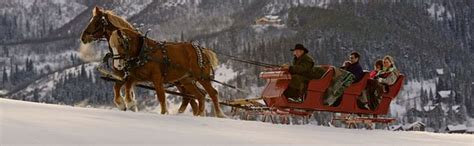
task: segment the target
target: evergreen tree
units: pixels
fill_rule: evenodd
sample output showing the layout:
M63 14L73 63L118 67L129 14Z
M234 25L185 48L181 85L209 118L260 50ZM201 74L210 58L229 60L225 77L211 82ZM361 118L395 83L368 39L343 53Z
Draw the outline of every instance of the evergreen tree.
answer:
M6 47L3 47L4 57L9 57L10 56L9 51L10 50Z
M71 52L70 56L70 60L73 66L74 64L75 66L75 58L73 54Z
M3 85L7 85L6 84L8 81L8 75L6 69L6 67L3 67L2 81Z
M81 65L80 71L80 75L78 76L82 79L85 79L87 76L87 72L85 68L85 67L84 63L83 65Z

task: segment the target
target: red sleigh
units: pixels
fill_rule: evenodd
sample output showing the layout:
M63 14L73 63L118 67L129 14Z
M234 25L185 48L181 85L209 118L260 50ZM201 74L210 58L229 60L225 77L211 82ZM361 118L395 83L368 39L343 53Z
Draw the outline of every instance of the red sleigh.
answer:
M289 113L303 110L308 111L326 111L340 113L363 115L371 115L375 117L379 115L387 115L390 106L390 102L396 97L401 89L405 77L404 75L400 75L395 83L388 87L388 92L383 94L379 105L373 110L361 108L358 106L357 101L366 87L369 79L369 73L366 73L360 81L354 83L344 90L344 94L340 98L339 104L332 106L324 105L324 99L323 97L330 84L335 72L333 67L327 66L322 67L328 70L326 72L320 79L314 79L309 82L305 98L302 103L289 102L283 93L288 86L291 79L291 76L287 70L275 69L263 72L260 74L260 78L266 79L267 83L261 95L266 105L267 106L279 110L286 109ZM377 118L369 118L374 122L388 123L393 121L395 119Z

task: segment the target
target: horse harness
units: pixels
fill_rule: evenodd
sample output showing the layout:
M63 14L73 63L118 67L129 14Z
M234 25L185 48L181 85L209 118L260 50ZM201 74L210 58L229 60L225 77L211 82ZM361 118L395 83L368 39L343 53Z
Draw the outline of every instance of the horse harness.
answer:
M185 70L192 75L195 74L191 70L181 65L177 64L173 64L168 56L167 45L173 45L172 43L164 42L165 41L156 42L158 47L156 48L152 47L148 47L145 41L146 41L147 37L147 33L143 36L141 34L138 38L139 48L139 52L138 56L134 57L126 56L121 56L117 54L112 55L114 60L123 59L124 63L123 65L123 69L125 73L125 80L129 76L131 71L135 69L144 65L150 61L155 61L161 64L162 76L166 79L170 68L174 67L175 68L179 68ZM214 75L207 77L202 73L205 66L204 67L205 62L203 56L203 52L202 47L194 43L191 44L195 50L197 57L198 64L201 70L199 78L204 79L212 79ZM120 40L119 40L125 50L127 54L130 54L130 38L122 33L118 33ZM149 53L155 50L155 49L159 49L162 54L162 59L157 59L150 56ZM185 76L177 80L179 81L187 77ZM106 60L105 56L103 60Z
M109 42L108 46L109 52L104 56L102 60L106 65L107 67L111 67L107 63L110 58L112 58L114 62L116 60L124 60L123 68L125 73L124 79L126 79L132 70L138 67L145 65L148 61L153 60L151 56L147 55L148 51L149 52L155 49L153 48L148 48L145 42L148 32L146 32L144 36L140 34L139 41L139 55L136 57L129 57L129 58L121 56L118 54L114 54ZM158 47L161 51L163 55L162 61L156 61L161 64L162 76L166 77L168 73L168 69L171 65L171 62L167 54L167 50L166 46L167 42L158 42ZM204 67L204 60L202 54L202 47L196 44L192 43L193 48L195 49L198 57L198 63L201 70L201 79L204 79L204 75L202 75L202 71ZM100 20L101 26L94 29L95 30L89 34L95 35L100 31L105 32L107 27L110 23L108 21L106 17L108 15L101 15L103 16L98 16ZM129 42L129 38L126 36L119 33L123 47L127 50L128 54L130 54L129 51L130 47ZM213 79L214 75L214 71L211 67L212 71L212 76L207 78ZM183 77L178 80L179 81L186 77ZM106 36L100 36L106 38ZM179 66L177 63L175 66Z

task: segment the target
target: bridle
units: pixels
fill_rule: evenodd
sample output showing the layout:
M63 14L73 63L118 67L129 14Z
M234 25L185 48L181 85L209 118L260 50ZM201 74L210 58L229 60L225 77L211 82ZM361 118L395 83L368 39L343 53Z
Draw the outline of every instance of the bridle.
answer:
M100 20L100 25L97 26L99 27L97 27L91 32L85 32L85 34L90 35L92 35L93 40L98 40L102 38L106 38L107 37L105 32L106 32L106 29L108 25L109 27L109 23L108 20L107 20L105 15L100 15L102 16L93 16L96 17L100 17L99 20L100 18L99 22ZM103 32L102 35L98 34L98 33L102 31Z
M91 19L95 19L99 18L100 20L99 25L91 32L83 32L87 35L92 35L93 41L105 41L100 39L104 38L107 39L108 36L105 35L107 35L106 30L107 32L107 28L110 24L110 23L106 17L106 15L98 15L100 16L95 16ZM124 57L119 54L115 54L113 50L110 46L110 43L109 45L109 53L108 53L103 57L103 61L104 63L108 61L109 58L112 58L112 60L121 60L126 58ZM102 32L101 34L99 33ZM108 67L108 62L107 65Z

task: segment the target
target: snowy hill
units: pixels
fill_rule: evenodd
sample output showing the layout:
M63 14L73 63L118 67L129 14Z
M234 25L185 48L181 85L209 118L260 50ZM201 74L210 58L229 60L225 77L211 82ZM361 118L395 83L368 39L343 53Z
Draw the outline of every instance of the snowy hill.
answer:
M27 87L22 90L19 91L12 95L13 97L18 96L25 96L25 100L32 101L34 101L34 98L38 98L38 102L43 102L52 101L56 99L46 99L47 97L51 97L51 93L53 89L59 80L69 75L78 76L81 71L81 65L73 67L69 68L68 68L60 72L51 73L51 74L40 79L31 84ZM85 64L85 72L91 72L98 63L91 63L89 64ZM34 94L35 90L35 89L40 91L40 93Z
M159 115L155 113L137 113L108 110L80 108L34 103L4 99L0 99L0 145L23 145L27 144L44 145L68 145L77 144L82 145L89 144L109 145L166 144L191 144L195 145L224 144L274 144L295 145L308 144L313 145L317 144L332 145L378 145L382 144L399 145L472 145L474 141L474 135L454 134L440 134L421 132L397 132L377 130L355 130L323 127L312 125L297 126L293 125L277 125L266 123L225 119L209 118L175 115Z

